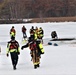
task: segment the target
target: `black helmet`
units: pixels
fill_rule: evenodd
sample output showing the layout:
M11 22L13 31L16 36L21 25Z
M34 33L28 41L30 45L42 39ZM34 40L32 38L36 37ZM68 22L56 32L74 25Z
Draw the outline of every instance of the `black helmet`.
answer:
M14 26L11 27L14 28Z
M32 26L31 29L34 29L34 26Z
M31 35L28 39L28 41L29 43L34 41L34 37Z

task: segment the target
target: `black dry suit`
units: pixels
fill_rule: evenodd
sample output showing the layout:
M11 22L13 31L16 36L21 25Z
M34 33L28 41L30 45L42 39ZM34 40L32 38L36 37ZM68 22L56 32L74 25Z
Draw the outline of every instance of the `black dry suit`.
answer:
M51 37L54 38L58 38L56 31L54 31L51 33Z
M19 48L19 44L16 40L12 40L8 42L7 47L7 57L9 52L10 52L12 62L13 68L14 69L16 69L16 66L18 62L18 56L20 53Z

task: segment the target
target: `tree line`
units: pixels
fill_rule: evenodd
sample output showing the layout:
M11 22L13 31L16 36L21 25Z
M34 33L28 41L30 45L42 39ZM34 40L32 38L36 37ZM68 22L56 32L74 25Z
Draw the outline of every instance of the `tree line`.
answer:
M39 18L54 17L65 17L72 16L76 16L76 0L0 0L0 19L17 19L32 18Z

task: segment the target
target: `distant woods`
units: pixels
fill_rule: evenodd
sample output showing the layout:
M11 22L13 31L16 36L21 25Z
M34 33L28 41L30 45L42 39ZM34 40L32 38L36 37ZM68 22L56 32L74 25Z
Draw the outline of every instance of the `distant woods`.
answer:
M0 0L0 19L17 19L32 18L39 18L54 17L65 17L72 16L76 16L76 0Z

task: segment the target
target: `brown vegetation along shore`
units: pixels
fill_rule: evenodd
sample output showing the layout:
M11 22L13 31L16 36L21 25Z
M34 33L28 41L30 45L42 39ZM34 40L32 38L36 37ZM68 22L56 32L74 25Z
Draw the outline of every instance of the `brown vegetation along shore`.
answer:
M0 20L0 24L15 24L22 23L26 23L21 20Z
M34 22L40 23L41 22L63 22L67 21L70 22L71 21L76 22L76 17L51 17L49 18L34 18L30 21L33 23Z
M69 22L73 21L71 22L76 22L76 17L51 17L49 18L31 18L31 20L26 21L28 22L21 20L0 20L0 24L14 24L17 23L15 24L22 23L38 23L51 22L65 22L65 21Z

